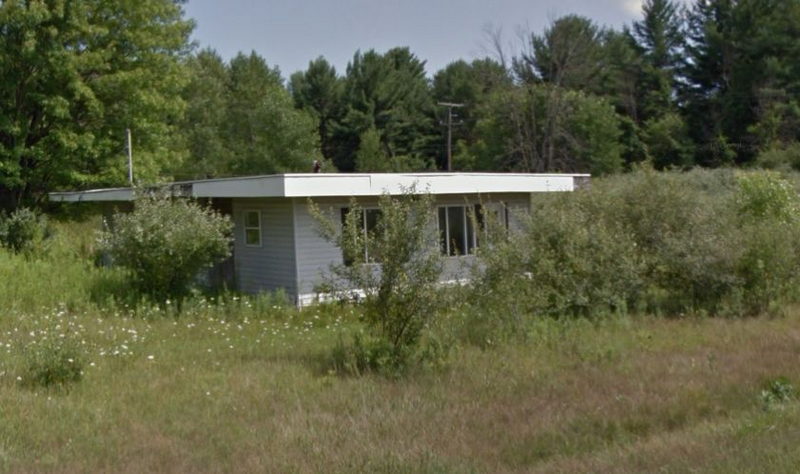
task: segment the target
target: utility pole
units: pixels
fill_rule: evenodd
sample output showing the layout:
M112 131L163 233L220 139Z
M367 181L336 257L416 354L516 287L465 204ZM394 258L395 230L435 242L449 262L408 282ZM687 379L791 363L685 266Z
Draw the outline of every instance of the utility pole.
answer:
M448 111L447 122L447 171L452 171L452 120L453 116L452 109L455 108L459 108L464 106L464 104L458 103L441 102L437 105L447 107Z
M132 144L131 131L128 127L126 130L126 138L128 161L128 171L129 185L133 186L133 171L132 148Z

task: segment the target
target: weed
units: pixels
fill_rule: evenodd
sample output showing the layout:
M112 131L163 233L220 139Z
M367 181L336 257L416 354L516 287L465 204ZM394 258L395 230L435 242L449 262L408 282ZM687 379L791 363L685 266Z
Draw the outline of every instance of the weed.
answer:
M39 341L35 341L28 347L26 357L26 365L23 373L20 377L20 382L25 386L46 388L58 386L62 387L80 381L83 375L84 364L83 355L79 345L68 336L62 337L52 336Z
M762 407L766 410L777 408L796 398L796 391L794 387L790 382L788 378L782 376L771 380L765 384L765 388L761 390L759 397Z

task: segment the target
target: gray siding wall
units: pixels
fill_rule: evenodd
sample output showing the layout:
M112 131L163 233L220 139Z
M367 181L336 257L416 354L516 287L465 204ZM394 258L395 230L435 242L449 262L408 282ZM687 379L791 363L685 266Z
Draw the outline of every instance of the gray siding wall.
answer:
M302 199L294 199L294 206L297 265L297 272L298 290L300 295L312 293L316 285L320 283L332 264L341 264L343 260L341 250L336 246L319 235L315 221L309 212L307 201ZM340 208L348 206L348 199L316 199L316 203L323 212L336 222L340 220ZM362 206L368 206L371 201L363 201Z
M319 235L313 218L309 213L306 199L294 199L294 230L297 260L297 287L299 295L307 295L314 292L314 287L322 281L331 264L342 264L342 254L340 249ZM530 195L525 193L484 196L445 195L436 197L436 205L453 205L503 203L509 208L509 226L513 231L521 228L520 217L530 209ZM445 257L442 281L450 281L463 279L469 276L469 271L476 259L472 256L461 256L459 257ZM321 209L337 222L340 218L340 208L348 206L349 199L319 199L315 201ZM363 207L377 206L377 199L359 200ZM437 213L431 213L431 225L434 230L437 226Z
M293 202L289 199L271 198L261 199L233 199L233 212L235 239L234 249L235 271L237 286L240 291L251 293L283 289L293 298L297 293L296 260L295 255ZM261 218L261 246L245 246L244 229L244 215L246 211L259 211Z

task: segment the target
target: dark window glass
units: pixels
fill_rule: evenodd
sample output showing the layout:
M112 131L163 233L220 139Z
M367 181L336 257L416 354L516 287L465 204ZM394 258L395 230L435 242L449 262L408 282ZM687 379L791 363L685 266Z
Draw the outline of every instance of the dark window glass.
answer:
M464 207L447 207L447 215L449 231L448 240L450 248L449 249L449 255L464 255L466 250L465 227L466 222L465 215L465 211Z
M259 227L260 223L259 220L259 216L257 211L251 211L246 213L246 221L245 226L248 227Z

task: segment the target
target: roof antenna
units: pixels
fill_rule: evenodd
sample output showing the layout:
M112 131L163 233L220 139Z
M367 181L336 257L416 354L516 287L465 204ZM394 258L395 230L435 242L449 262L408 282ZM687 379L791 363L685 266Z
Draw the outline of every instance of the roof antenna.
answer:
M132 150L132 146L131 131L129 127L126 130L127 142L126 140L127 145L126 146L128 158L128 178L130 186L133 187L134 184L133 179L133 169Z

